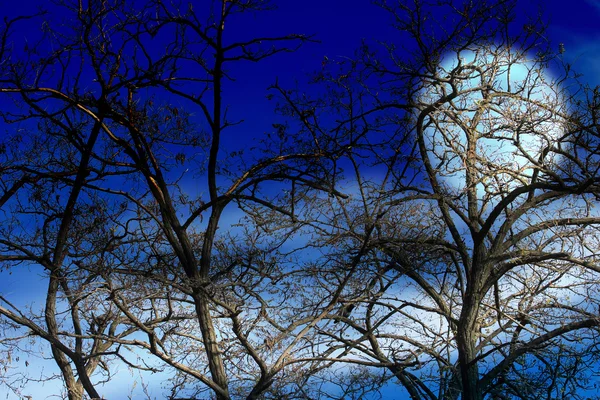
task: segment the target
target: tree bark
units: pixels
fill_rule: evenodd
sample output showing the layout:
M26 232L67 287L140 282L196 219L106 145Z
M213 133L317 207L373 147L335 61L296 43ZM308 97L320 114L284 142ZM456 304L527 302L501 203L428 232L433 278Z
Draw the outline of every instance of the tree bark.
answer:
M208 300L204 294L197 290L193 296L197 315L208 360L212 380L222 389L222 392L216 394L218 400L226 400L230 399L228 391L228 381L217 339L208 304Z
M477 336L476 327L476 318L479 306L479 299L467 295L465 301L459 322L456 339L459 357L459 363L462 385L462 400L483 400L478 382L479 376L478 365L476 361L476 340Z

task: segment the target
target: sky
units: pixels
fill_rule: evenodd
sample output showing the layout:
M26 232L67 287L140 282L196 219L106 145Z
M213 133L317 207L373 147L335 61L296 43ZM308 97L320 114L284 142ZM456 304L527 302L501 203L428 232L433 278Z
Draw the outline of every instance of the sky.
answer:
M314 35L315 42L307 43L297 52L278 55L264 62L253 64L247 63L241 68L235 70L236 81L228 85L224 100L231 107L233 120L237 111L247 121L243 128L224 138L224 146L245 146L250 139L271 128L274 103L267 100L267 87L277 79L284 85L305 85L310 74L320 69L323 59L351 58L363 40L377 48L379 42L393 41L394 33L389 15L366 0L307 0L301 1L279 0L274 2L277 6L277 10L257 15L237 24L235 20L225 31L233 36L239 36L259 34L272 35L298 33ZM548 22L547 39L555 46L562 42L565 48L564 59L576 70L583 74L581 78L592 86L600 84L600 0L542 1L519 0L519 9L523 14L534 11L541 4ZM17 304L40 302L38 294L42 293L45 285L37 277L41 272L31 268L15 271L10 275L0 272L0 294L5 295ZM19 15L30 12L41 5L48 8L52 18L59 17L51 2L36 0L12 1L0 0L0 17ZM16 37L25 39L35 37L35 30L39 27L39 23L16 30ZM45 398L53 391L48 387L37 386L28 392L35 400ZM118 386L113 386L105 392L108 398L116 398L122 389ZM0 386L0 400L17 398ZM402 400L399 394L388 392L385 398ZM0 122L0 135L12 128ZM0 98L0 107L10 107L5 96ZM46 368L52 367L44 362ZM124 378L123 385L129 381Z

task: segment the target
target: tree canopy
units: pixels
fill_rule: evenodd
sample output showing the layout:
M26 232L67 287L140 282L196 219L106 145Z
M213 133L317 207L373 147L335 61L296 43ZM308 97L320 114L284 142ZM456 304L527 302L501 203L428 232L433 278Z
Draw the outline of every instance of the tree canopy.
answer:
M257 94L244 92L244 69L293 52L317 39L309 34L264 32L268 27L229 35L230 26L269 11L276 4L261 0L217 0L205 4L118 0L88 1L59 1L60 18L40 12L5 19L0 32L0 115L7 128L0 140L0 274L26 276L41 290L41 303L27 304L10 292L0 291L0 382L10 396L26 397L29 386L57 380L63 389L50 395L73 400L102 398L106 386L120 380L125 367L134 398L165 396L171 399L371 399L392 391L411 400L588 398L598 369L600 215L595 204L600 193L600 92L563 60L564 45L547 41L543 15L517 16L519 1L380 1L375 5L387 13L394 36L384 43L363 42L353 57L326 57L295 85L273 78L266 94L275 111L246 130ZM50 358L53 371L31 372L17 358ZM42 26L34 40L23 42L17 35L22 26ZM160 376L162 393L149 384Z

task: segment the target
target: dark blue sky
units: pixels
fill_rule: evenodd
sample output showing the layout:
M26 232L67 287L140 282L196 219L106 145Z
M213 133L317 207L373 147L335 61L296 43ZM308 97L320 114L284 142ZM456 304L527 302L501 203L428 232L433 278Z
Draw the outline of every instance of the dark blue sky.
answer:
M265 101L266 88L278 78L283 85L304 85L308 79L308 75L320 68L323 58L352 57L363 40L375 48L382 48L377 42L397 42L398 33L391 27L392 16L368 0L308 0L300 1L273 1L276 6L276 10L237 17L230 20L225 31L225 40L236 40L257 36L274 36L296 33L312 35L319 42L307 43L295 53L284 53L258 63L241 63L235 66L233 76L236 80L226 86L225 103L230 105L232 112L243 107L243 112L268 118L275 104ZM567 51L563 57L578 71L584 74L584 79L591 84L600 83L600 63L597 58L600 53L600 26L597 22L600 16L600 0L576 0L569 2L560 1L518 0L518 19L526 15L534 15L541 9L548 24L547 39L555 46L563 42ZM62 14L50 1L30 0L13 3L0 12L0 16L31 13L41 6L49 10L48 18L54 21L62 19ZM38 36L42 20L36 19L19 25L14 36L15 40L25 39L31 41ZM195 8L202 8L202 1Z
M238 38L251 37L261 35L274 36L292 33L313 34L318 43L307 43L298 52L281 54L260 63L244 63L235 68L235 82L227 83L224 101L231 106L234 120L236 112L248 122L223 138L226 146L242 146L248 138L255 137L270 128L274 120L273 113L274 103L266 100L267 87L279 78L282 85L303 87L309 79L308 75L319 69L324 58L351 57L364 39L376 48L379 42L394 42L396 33L391 27L391 17L384 11L367 0L307 0L301 1L279 0L277 10L245 17L241 21L231 20L226 29L226 34ZM594 86L600 83L600 0L542 1L520 0L518 11L523 15L537 12L540 5L548 22L547 39L555 46L562 42L566 50L563 58L576 70L583 74L582 80ZM45 283L39 287L35 284L39 271L24 268L8 278L3 275L0 279L0 294L7 294L16 304L35 299L34 292L43 293ZM41 5L50 9L50 18L61 18L50 2L35 0L5 2L0 10L0 17L30 13ZM14 36L15 40L34 40L42 21L37 20L27 24L21 24ZM7 97L0 97L0 107L11 107ZM10 128L0 123L0 134Z
M351 56L363 38L371 42L376 40L393 41L394 32L390 25L391 19L388 14L368 0L306 0L301 2L291 1L274 1L276 10L258 13L253 16L244 15L239 21L232 20L226 31L230 36L249 37L255 34L270 35L293 33L314 34L319 43L310 44L294 55L281 56L263 65L265 74L292 75L300 77L303 72L309 72L318 66L318 61L325 55ZM586 57L594 54L586 52L595 46L600 46L600 26L597 22L600 15L600 0L576 0L569 2L554 0L543 1L535 0L518 0L519 15L534 14L541 8L549 24L548 40L564 42L570 54ZM62 14L51 2L36 0L6 3L0 13L1 17L32 13L40 7L50 11L50 19L59 19ZM17 35L35 36L41 21L37 21L27 25L21 25Z

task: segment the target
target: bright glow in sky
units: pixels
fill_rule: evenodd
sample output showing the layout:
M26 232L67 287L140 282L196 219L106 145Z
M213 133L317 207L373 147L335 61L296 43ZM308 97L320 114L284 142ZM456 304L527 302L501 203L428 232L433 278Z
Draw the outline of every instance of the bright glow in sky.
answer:
M458 92L467 92L453 99L452 106L443 105L437 115L443 115L439 126L427 128L425 135L433 165L438 166L441 179L454 190L462 191L466 186L465 165L468 135L464 131L476 132L477 154L477 168L481 174L478 178L478 190L480 197L484 195L484 185L513 187L518 184L512 172L526 179L532 175L534 166L538 163L545 165L561 161L553 152L542 155L547 148L557 145L563 132L564 120L552 110L564 110L560 89L556 87L548 74L532 56L503 48L482 48L447 54L440 64L438 73L442 77L453 76ZM436 84L425 82L421 101L430 104L452 91L450 84ZM483 171L495 171L495 183L484 181L491 176ZM465 124L463 129L456 120Z

